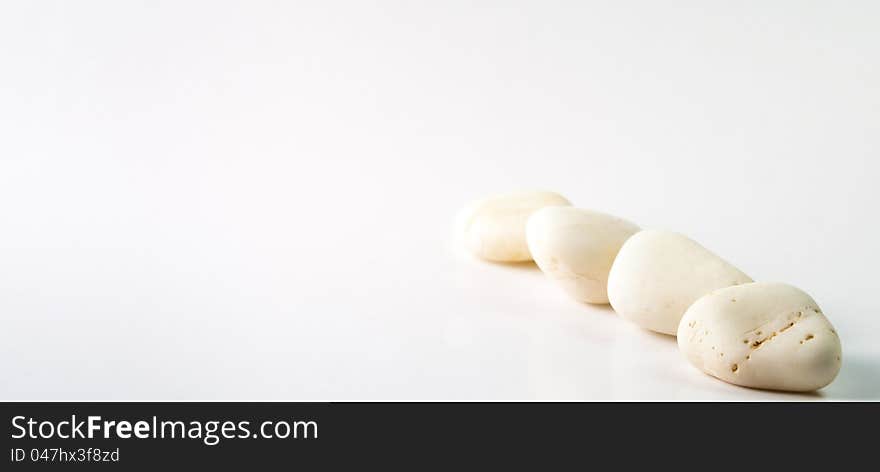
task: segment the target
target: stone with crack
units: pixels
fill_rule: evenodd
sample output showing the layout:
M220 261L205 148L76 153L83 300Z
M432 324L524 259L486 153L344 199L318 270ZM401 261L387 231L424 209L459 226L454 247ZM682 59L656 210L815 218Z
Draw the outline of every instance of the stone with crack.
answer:
M678 328L677 339L679 348L689 362L705 373L730 383L746 387L790 391L812 391L830 384L838 374L841 364L841 343L836 331L813 299L800 289L781 283L750 283L716 290L698 299L685 313Z

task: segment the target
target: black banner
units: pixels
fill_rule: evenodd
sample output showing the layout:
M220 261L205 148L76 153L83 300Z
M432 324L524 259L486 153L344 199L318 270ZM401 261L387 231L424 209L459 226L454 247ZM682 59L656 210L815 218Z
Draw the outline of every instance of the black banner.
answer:
M827 455L836 444L846 448L848 459L857 451L870 452L876 442L872 431L880 409L875 403L824 404L706 403L699 404L677 403L310 403L2 403L0 409L4 423L2 470L56 469L155 470L166 467L213 467L286 466L309 470L358 465L403 467L418 470L426 466L521 465L532 463L542 468L579 461L585 464L611 459L619 465L634 464L649 456L669 460L686 454L713 454L721 458L748 452L748 462L766 452L800 451L786 456L791 463L812 462L811 450Z

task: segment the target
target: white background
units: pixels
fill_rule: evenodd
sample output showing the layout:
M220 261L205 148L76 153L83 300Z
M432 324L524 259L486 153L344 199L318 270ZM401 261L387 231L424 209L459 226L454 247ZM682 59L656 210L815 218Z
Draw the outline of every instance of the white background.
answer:
M645 400L880 399L878 182L880 175L880 3L870 1L628 2L432 2L4 1L0 14L0 399L140 400L347 400L640 399ZM467 201L493 193L535 188L559 191L578 205L621 215L645 227L670 229L689 235L759 280L790 282L812 294L839 330L845 351L839 379L816 395L791 395L737 388L705 376L686 363L670 337L644 332L605 309L582 305L567 298L532 265L492 265L460 254L450 242L455 214Z

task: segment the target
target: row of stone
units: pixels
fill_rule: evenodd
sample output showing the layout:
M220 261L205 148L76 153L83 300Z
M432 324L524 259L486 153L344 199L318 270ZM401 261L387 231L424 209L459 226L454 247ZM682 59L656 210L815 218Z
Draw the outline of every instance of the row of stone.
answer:
M486 198L469 205L460 216L460 236L471 253L485 260L501 262L534 261L547 276L578 301L595 304L609 304L622 317L652 331L676 336L680 350L697 369L730 383L755 388L796 391L811 391L825 386L835 378L841 366L841 345L838 335L814 300L801 290L783 283L755 283L748 275L694 241L678 233L656 230L643 230L629 221L605 213L573 207L567 199L553 192L525 192Z

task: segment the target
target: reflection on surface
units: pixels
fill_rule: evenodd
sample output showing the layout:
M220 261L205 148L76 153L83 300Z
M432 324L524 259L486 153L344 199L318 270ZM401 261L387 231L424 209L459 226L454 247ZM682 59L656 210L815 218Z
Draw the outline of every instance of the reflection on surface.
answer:
M840 373L833 383L821 391L827 396L843 400L880 400L880 361L859 354L849 355L844 351L843 362Z

